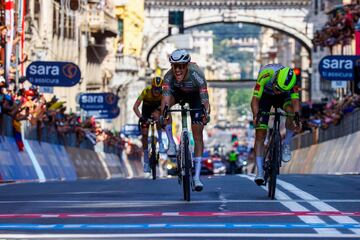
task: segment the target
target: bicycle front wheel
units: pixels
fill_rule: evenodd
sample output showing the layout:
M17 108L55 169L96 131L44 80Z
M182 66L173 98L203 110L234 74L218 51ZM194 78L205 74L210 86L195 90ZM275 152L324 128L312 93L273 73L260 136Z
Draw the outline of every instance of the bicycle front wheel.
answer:
M277 180L277 176L279 173L279 164L281 160L280 158L281 156L281 140L279 135L275 133L274 140L272 146L272 151L270 165L269 177L268 194L269 198L273 200L275 197L276 188Z
M150 165L152 173L152 179L155 180L156 178L156 174L157 158L155 137L153 136L151 140L151 148Z
M184 173L182 177L183 189L184 200L189 201L190 201L190 197L191 179L191 170L192 166L191 161L191 157L189 149L189 142L188 137L189 136L185 135L183 137L182 153L182 157L183 163Z

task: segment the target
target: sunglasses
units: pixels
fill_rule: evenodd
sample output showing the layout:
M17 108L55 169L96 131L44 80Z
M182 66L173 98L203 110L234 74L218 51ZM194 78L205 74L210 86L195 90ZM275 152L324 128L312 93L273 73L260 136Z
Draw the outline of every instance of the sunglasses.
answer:
M172 68L174 69L178 69L182 70L186 68L187 66L187 64L172 64Z

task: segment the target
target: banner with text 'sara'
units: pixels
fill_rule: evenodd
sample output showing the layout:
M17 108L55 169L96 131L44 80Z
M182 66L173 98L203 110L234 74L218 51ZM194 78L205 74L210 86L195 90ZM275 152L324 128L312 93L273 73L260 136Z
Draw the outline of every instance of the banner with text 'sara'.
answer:
M112 93L85 93L80 95L79 100L80 108L87 111L94 110L100 110L111 109L118 104L119 97Z
M330 55L322 58L319 64L319 72L322 79L332 81L352 81L357 80L360 76L360 56L350 55Z
M28 81L34 85L40 86L57 87L70 87L75 85L80 82L81 76L81 72L79 68L76 64L69 62L53 62L35 61L28 66L26 70L26 77Z
M120 108L116 106L113 107L109 109L99 110L95 110L87 111L87 115L95 117L97 119L112 119L118 117L120 114Z

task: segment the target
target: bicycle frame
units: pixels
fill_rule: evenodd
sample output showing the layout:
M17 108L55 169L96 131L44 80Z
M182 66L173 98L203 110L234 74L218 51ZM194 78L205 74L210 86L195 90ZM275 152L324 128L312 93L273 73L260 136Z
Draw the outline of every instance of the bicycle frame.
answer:
M155 121L152 119L151 119L149 124L150 132L150 144L151 148L149 162L150 167L152 171L152 177L154 181L156 178L156 168L158 164L158 159L159 157L157 152L156 149L157 140L155 134Z
M179 150L177 154L177 164L178 170L179 184L183 185L184 200L190 201L190 190L193 186L192 177L192 167L193 167L191 154L189 146L189 134L187 120L188 112L195 111L204 110L202 109L190 109L184 107L185 103L180 103L181 109L169 109L171 110L166 109L164 114L166 117L169 112L181 112L182 124L182 129L180 141L180 145Z
M149 153L149 165L151 169L152 173L152 177L154 181L156 178L156 168L158 164L159 155L157 151L156 150L157 139L155 135L155 127L156 121L152 118L150 118L147 123L149 124L150 131L150 134L147 140L149 143L149 137L150 139L150 150L148 145ZM139 121L138 125L140 130L141 123Z
M265 115L274 116L274 120L273 129L270 138L269 144L265 154L264 171L265 169L265 183L269 178L268 189L268 196L272 199L276 198L275 197L276 183L277 175L280 175L281 159L280 155L282 152L282 147L280 131L280 120L281 116L291 116L291 114L286 113L284 114L278 111L278 107L274 107L275 110L274 113L270 112L262 112L261 115ZM266 161L267 157L269 159Z

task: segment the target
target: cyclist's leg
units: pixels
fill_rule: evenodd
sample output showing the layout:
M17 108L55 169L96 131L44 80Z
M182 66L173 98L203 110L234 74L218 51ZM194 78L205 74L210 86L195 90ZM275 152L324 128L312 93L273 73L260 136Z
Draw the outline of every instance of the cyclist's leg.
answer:
M202 190L203 186L203 185L200 180L201 164L202 157L204 148L203 137L203 131L204 127L202 119L202 112L200 111L194 111L196 112L191 112L191 123L192 131L194 139L194 153L195 177L194 175L195 190L200 191ZM192 94L188 100L191 109L192 108L201 108L201 101L200 96L196 94Z
M169 144L168 148L167 153L169 156L175 156L176 154L176 145L173 138L172 129L172 118L170 113L169 118L165 123L165 130L168 140ZM163 97L162 102L162 106L169 105L167 106L171 107L177 103L176 95L177 94Z
M285 122L286 132L285 137L283 141L282 152L282 160L285 162L287 162L291 160L291 151L290 146L292 138L294 134L295 125L294 124L294 118L289 116L289 117L286 118L286 124ZM290 95L288 96L284 96L284 99L282 108L285 112L289 113L293 113L293 107L291 103L291 100Z
M158 137L159 148L159 152L161 152L161 153L165 152L165 150L162 139L162 129L158 122L156 124L156 125ZM152 117L157 121L158 121L160 116L160 104L159 107L154 110L152 114Z
M261 116L261 118L257 120L259 121L255 127L255 141L254 145L255 155L257 170L257 174L255 178L255 182L259 185L262 185L264 182L264 172L263 165L265 152L265 148L264 144L267 133L268 126L269 116ZM271 108L272 104L271 98L266 96L263 96L259 103L259 112L269 112Z
M148 138L149 124L145 123L141 123L142 143L143 150L144 154L143 161L144 159L144 172L150 172L149 161L148 141ZM150 105L147 105L143 103L142 110L142 115L146 118L150 118L152 110Z

